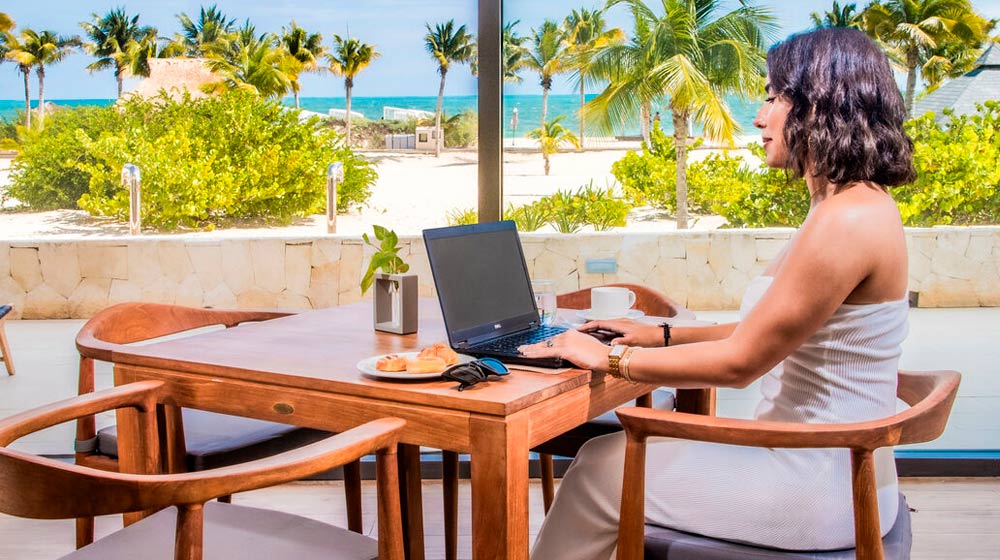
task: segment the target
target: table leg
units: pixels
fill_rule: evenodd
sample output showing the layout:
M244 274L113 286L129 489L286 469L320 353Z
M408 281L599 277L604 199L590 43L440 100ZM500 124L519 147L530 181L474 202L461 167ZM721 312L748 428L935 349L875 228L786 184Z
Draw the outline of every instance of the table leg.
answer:
M704 388L702 389L680 389L676 391L676 402L675 409L679 412L714 416L716 408L716 388Z
M457 560L458 509L458 487L459 465L459 454L455 452L442 450L442 474L445 546L445 560Z
M473 560L527 560L529 547L528 520L528 424L526 415L512 415L504 421L495 419L471 418L470 431L474 434L471 458L473 523L472 528Z
M399 444L398 449L398 455L400 496L405 554L407 560L423 560L425 554L422 509L422 498L420 460L420 450L419 446L408 444Z

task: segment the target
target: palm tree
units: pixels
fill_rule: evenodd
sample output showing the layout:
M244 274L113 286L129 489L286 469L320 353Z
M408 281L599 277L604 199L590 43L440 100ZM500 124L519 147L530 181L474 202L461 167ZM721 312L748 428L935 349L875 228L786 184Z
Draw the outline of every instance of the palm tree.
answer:
M573 10L565 21L564 26L568 33L569 53L571 57L570 65L577 70L576 75L578 83L580 96L579 142L582 148L585 137L585 123L582 117L583 107L585 103L585 83L588 73L588 67L591 55L597 49L609 44L622 42L626 39L624 32L620 29L607 30L602 10L589 10L582 8L578 10Z
M226 50L234 32L235 18L228 19L215 4L206 9L203 5L200 9L198 21L193 20L185 12L177 16L183 31L175 37L173 42L185 56L200 58L213 54L218 54Z
M835 0L834 0L831 11L824 12L823 17L817 12L813 12L809 15L816 28L831 27L843 27L860 28L862 19L861 15L856 13L857 5L852 3L842 6Z
M527 54L527 49L522 45L528 38L518 35L514 28L521 20L515 20L504 25L502 31L501 50L501 57L503 77L503 81L514 83L521 83L523 80L518 71L523 67L524 58Z
M528 51L524 60L524 66L539 71L539 82L543 89L542 99L541 122L543 128L547 126L547 107L548 95L552 85L553 76L567 70L568 54L565 32L554 21L545 20L539 29L532 29L532 34L530 38L531 47Z
M294 98L295 109L300 109L299 94L300 89L299 74L304 71L309 72L316 71L320 68L318 60L326 55L327 48L322 45L322 35L318 33L310 33L299 27L293 19L288 28L282 28L281 43L288 57L286 68L286 73L289 79Z
M52 31L37 32L31 29L24 29L21 33L21 42L16 50L12 50L8 56L15 58L19 63L34 68L38 79L38 88L39 128L43 128L45 113L44 88L45 66L60 62L75 48L81 45L79 37L66 37L58 36Z
M83 45L87 51L99 59L86 68L92 72L112 68L117 82L118 97L122 95L124 78L133 65L133 61L140 50L137 46L156 38L157 32L155 28L138 25L139 15L129 17L121 7L107 13L103 16L93 13L91 22L81 22L81 26L91 41Z
M435 60L438 64L438 72L440 76L440 83L435 114L435 131L436 135L435 154L439 158L443 142L443 135L441 129L441 117L446 76L452 63L462 63L472 61L475 51L474 37L466 31L465 24L455 29L454 20L450 20L433 28L429 24L425 24L428 33L424 36L426 50Z
M277 47L278 39L273 35L265 33L257 35L255 28L248 20L243 27L237 30L234 38L224 55L212 54L205 64L210 70L220 76L221 80L212 87L213 91L223 91L227 89L239 89L256 93L264 97L279 97L285 94L291 86L283 67L285 56L283 49Z
M887 0L871 4L863 13L865 31L883 44L891 60L907 71L907 81L904 97L907 114L911 114L915 92L917 75L928 62L932 66L940 62L933 59L935 50L943 42L953 41L974 48L979 48L988 37L990 23L974 12L969 0Z
M608 80L609 85L584 107L585 117L605 130L611 130L615 124L634 122L637 112L647 140L652 102L663 97L669 98L676 147L677 221L679 230L687 228L687 201L686 160L690 118L703 125L707 137L731 142L737 126L724 97L727 93L747 98L762 93L766 68L764 46L776 28L775 20L768 9L757 7L747 0L728 13L720 13L723 0L662 0L663 14L657 14L641 0L612 0L611 5L624 4L630 11L634 20L633 35L627 43L607 45L594 53L588 69L595 78Z
M16 25L14 21L7 13L0 12L0 65L6 60L6 56L9 51L7 46L5 33L12 31Z
M547 177L550 171L550 156L558 152L560 147L566 143L574 147L579 147L579 139L570 131L560 123L565 117L560 115L550 121L546 122L544 127L537 128L528 132L527 136L539 141L540 150L543 156L544 162L544 172Z
M13 62L17 65L17 70L22 74L24 82L25 114L25 127L30 130L31 126L30 87L30 75L32 67L34 63L33 58L27 54L21 37L17 36L11 31L2 31L3 41L4 58Z
M335 33L333 52L327 56L330 65L329 70L338 76L343 76L346 95L346 140L349 146L351 142L351 109L352 91L355 77L377 58L382 55L375 50L375 45L365 44L354 38L344 39Z
M961 76L972 70L984 50L958 40L947 40L940 43L934 48L927 51L927 61L922 64L921 73L925 80L927 85L925 92L930 92L938 88L944 80ZM990 29L995 25L996 20L988 22Z

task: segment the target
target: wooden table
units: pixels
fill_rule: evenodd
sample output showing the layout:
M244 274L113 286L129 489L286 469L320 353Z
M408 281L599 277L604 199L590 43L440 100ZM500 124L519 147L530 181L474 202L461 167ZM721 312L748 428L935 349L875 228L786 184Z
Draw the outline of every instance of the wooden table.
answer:
M179 422L178 407L195 408L339 432L376 418L392 416L407 420L400 453L405 471L400 473L408 515L404 516L409 558L423 558L423 540L420 501L419 445L470 454L471 465L473 558L481 559L528 559L528 468L529 448L647 392L651 388L577 369L554 375L513 370L512 375L458 392L455 383L438 380L407 382L382 381L360 374L355 366L360 359L377 354L411 351L446 339L439 309L435 300L421 300L419 332L402 336L373 331L371 302L306 312L278 319L141 346L113 354L116 385L152 378L166 382L168 419ZM118 412L120 464L124 472L155 472L157 461L136 451L142 449L131 412Z

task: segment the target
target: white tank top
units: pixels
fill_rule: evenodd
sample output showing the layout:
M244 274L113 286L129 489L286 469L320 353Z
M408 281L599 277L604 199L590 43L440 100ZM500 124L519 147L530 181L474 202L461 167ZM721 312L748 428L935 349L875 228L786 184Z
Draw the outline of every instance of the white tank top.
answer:
M887 417L896 412L896 384L901 345L908 332L908 301L903 299L877 304L842 304L822 327L782 362L763 377L761 384L762 399L756 409L755 417L765 420L812 423L839 423L864 421ZM741 303L740 318L744 319L770 286L773 278L760 275L752 280Z

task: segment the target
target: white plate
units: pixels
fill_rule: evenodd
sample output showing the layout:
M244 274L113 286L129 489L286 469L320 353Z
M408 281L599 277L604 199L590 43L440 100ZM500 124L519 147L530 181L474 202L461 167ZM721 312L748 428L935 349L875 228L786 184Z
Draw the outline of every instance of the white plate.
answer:
M439 378L442 372L426 373L391 372L381 371L376 368L377 361L387 355L383 354L367 358L362 360L357 363L357 369L363 373L376 377L388 379L402 379L407 380L430 379ZM415 358L419 352L404 352L396 354L401 357L406 358ZM475 359L473 357L459 354L459 363L466 363Z
M623 316L615 317L598 317L594 316L591 309L577 310L577 315L581 318L588 321L614 319L624 318L629 319L637 319L643 317L645 314L641 310L631 309Z

